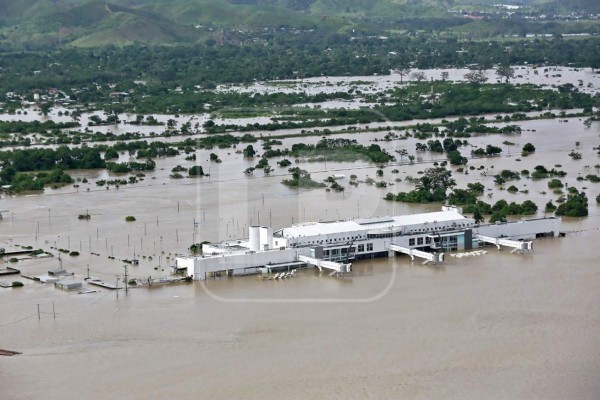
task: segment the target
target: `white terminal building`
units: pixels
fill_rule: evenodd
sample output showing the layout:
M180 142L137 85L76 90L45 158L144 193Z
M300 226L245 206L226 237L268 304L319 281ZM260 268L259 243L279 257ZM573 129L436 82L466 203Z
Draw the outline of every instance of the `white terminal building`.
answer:
M411 258L419 257L431 262L443 262L444 252L472 250L484 245L508 246L518 251L532 251L531 239L547 236L558 236L561 222L559 218L551 217L492 224L476 224L474 219L465 217L459 207L444 206L441 211L388 217L299 223L276 231L264 226L250 226L248 239L205 244L202 256L177 257L176 268L186 270L196 281L219 275L241 275L289 270L310 265L340 273L350 272L352 260L394 255L398 253L408 254Z

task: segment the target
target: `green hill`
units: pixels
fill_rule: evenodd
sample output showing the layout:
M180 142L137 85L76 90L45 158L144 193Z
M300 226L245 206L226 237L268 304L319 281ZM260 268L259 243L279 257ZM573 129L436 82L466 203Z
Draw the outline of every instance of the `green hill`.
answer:
M223 35L229 39L245 32L260 32L280 28L315 28L327 32L347 32L352 28L367 34L380 33L386 31L442 30L451 29L455 32L515 33L515 29L509 28L515 21L503 25L501 18L492 23L468 20L449 11L469 10L494 11L497 0L110 0L0 0L0 49L22 48L34 50L46 46L68 45L77 46L125 45L133 43L162 44L194 43ZM600 2L596 0L507 0L506 3L525 5L530 12L543 12L551 15L551 11L567 13L574 10L600 12Z

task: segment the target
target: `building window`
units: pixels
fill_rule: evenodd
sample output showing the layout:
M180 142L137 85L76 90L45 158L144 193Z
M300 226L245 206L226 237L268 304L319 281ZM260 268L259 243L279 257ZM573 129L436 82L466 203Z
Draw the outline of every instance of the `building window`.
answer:
M417 238L417 245L423 245L423 239L424 238L421 237Z
M358 247L358 252L364 252L365 246L364 248L364 244L359 244Z
M409 246L414 246L415 244L415 240L414 238L410 238L409 241Z
M371 243L367 243L367 248L366 246L367 251L373 251L373 244Z

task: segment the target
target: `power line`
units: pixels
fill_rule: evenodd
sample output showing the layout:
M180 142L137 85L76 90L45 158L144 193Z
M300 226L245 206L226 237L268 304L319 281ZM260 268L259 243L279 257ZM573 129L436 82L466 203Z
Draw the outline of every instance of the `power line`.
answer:
M19 323L31 318L32 318L39 314L37 312L35 313L30 315L19 320L4 324L0 325L0 328L11 325Z

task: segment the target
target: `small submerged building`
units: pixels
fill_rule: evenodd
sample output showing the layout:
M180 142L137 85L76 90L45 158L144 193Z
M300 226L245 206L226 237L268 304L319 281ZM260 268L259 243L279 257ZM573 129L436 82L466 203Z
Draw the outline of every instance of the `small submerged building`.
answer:
M275 271L301 267L309 264L343 273L352 270L349 261L384 256L392 256L398 252L434 262L443 261L444 252L470 250L487 244L508 246L525 251L532 249L530 239L546 236L559 236L561 219L553 217L492 224L476 224L474 219L463 216L461 208L445 205L441 211L388 217L299 223L276 231L269 227L259 226L249 227L249 239L203 245L203 256L177 257L176 264L177 269L186 269L188 275L199 281L217 275L242 275L256 273L264 270Z

